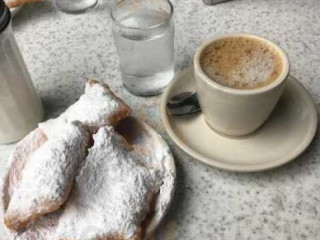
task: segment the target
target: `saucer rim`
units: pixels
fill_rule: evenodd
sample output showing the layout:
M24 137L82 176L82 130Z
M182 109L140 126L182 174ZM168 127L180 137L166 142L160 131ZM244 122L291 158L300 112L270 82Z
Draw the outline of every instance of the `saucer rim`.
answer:
M173 183L172 187L166 196L161 195L161 190L158 197L156 201L156 205L161 208L162 206L162 214L155 215L159 212L155 211L155 214L145 229L145 237L142 239L146 240L150 238L159 227L163 220L167 214L172 204L176 187L177 170L174 157L168 143L162 136L162 135L146 122L136 117L132 116L128 118L131 118L137 121L143 127L146 134L153 138L157 140L160 146L163 150L167 149L167 154L163 160L164 167L172 175L173 179ZM159 205L161 197L165 198L169 198L168 204L164 206Z
M178 147L187 154L192 157L196 160L200 161L206 164L217 168L223 170L234 172L259 172L268 170L276 168L281 166L295 159L303 153L311 143L314 138L317 131L318 121L318 113L316 105L310 94L304 86L296 78L291 75L289 75L290 80L295 82L298 88L302 88L307 100L311 105L312 110L309 110L313 113L311 117L311 125L305 135L303 136L304 140L294 149L288 154L280 158L275 160L262 163L254 164L237 164L222 162L206 156L192 149L179 138L171 126L166 108L167 103L169 95L172 91L174 85L185 75L189 73L193 74L194 68L192 65L180 71L172 80L165 90L162 96L160 109L162 121L165 129L169 136ZM194 82L194 76L193 79Z

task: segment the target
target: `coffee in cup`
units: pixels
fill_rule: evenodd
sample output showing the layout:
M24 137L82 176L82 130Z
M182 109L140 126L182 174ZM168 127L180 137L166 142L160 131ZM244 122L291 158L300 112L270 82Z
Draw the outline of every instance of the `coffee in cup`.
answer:
M229 136L243 136L251 133L258 129L268 118L276 105L283 91L286 81L288 77L290 68L287 56L281 48L274 43L266 39L253 35L252 34L229 34L217 36L207 41L200 46L197 51L194 60L194 65L196 84L199 101L204 117L209 126L217 132Z
M202 52L200 58L200 64L205 74L211 79L217 83L224 86L237 89L253 89L265 86L273 82L278 78L282 71L282 62L281 57L277 51L269 45L257 39L248 37L228 37L213 42L206 47Z

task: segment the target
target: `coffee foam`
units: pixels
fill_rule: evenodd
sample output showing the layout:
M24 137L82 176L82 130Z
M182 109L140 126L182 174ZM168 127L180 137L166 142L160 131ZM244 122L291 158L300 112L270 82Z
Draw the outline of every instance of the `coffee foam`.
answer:
M276 80L281 73L283 67L281 57L270 45L259 40L247 37L230 37L215 41L204 49L200 57L200 63L202 68L206 75L214 81L224 86L239 89L253 89L265 86Z

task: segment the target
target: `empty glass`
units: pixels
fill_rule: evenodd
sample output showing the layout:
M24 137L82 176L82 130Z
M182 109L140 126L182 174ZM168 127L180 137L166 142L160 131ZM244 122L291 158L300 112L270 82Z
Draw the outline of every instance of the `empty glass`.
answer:
M56 4L58 9L64 12L69 13L74 13L72 14L80 13L84 12L96 6L98 2L98 0L56 0Z
M173 15L173 7L170 1L166 0L122 0L115 5L111 11L111 16L113 20L113 32L115 44L119 55L120 63L120 68L124 85L126 89L135 94L145 96L159 94L166 86L174 76L174 25L172 17Z

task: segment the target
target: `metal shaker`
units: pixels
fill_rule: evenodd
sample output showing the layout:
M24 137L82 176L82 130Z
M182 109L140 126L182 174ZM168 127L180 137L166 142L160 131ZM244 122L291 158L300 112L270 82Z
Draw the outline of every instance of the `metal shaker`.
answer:
M42 119L43 115L42 104L36 92L28 71L13 34L11 26L11 14L9 10L6 6L3 0L0 0L0 144L15 142L21 139L37 126L38 122Z

